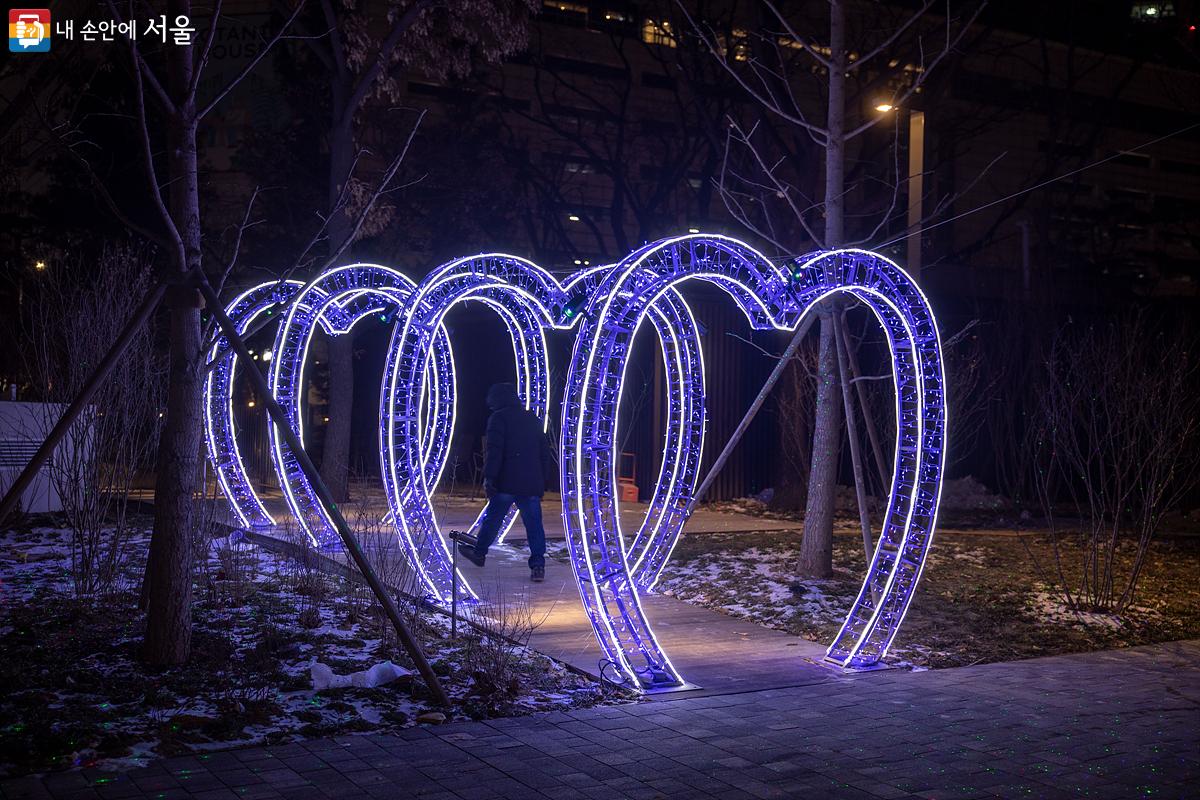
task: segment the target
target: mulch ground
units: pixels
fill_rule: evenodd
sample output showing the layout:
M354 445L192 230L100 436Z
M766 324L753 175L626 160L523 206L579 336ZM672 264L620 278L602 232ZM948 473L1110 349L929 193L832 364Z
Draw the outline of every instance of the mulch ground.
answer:
M1078 613L1070 610L1055 583L1053 547L1045 534L1013 535L1005 531L939 532L911 608L888 660L921 668L940 668L1104 649L1200 637L1200 538L1165 539L1151 544L1132 607L1122 614ZM683 600L719 610L825 644L832 641L862 584L866 562L860 531L846 520L836 527L834 546L834 576L820 580L797 577L800 531L687 536L679 543L658 589ZM1082 552L1077 544L1065 541L1062 546L1067 563L1077 564ZM1127 568L1133 557L1132 545L1120 548L1118 564Z

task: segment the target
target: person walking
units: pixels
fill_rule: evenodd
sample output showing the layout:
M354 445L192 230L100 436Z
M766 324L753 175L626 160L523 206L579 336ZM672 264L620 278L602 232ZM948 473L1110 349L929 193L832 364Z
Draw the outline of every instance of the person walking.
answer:
M487 394L487 403L492 412L487 423L483 485L488 501L476 538L462 537L458 539L459 552L476 566L483 567L489 548L495 541L509 509L515 504L519 512L526 532L530 555L528 560L532 582L544 581L545 557L545 534L542 519L541 500L554 465L554 457L541 419L522 405L514 384L501 382L490 387Z

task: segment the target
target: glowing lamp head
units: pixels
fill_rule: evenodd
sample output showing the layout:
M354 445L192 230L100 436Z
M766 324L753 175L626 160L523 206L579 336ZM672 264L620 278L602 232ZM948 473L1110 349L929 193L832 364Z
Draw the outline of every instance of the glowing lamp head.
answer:
M887 113L893 111L895 107L893 104L886 102L879 102L873 108L878 112L883 113Z
M581 311L586 304L588 299L586 293L580 292L569 299L562 308L562 316L564 320L573 320Z
M47 267L46 263L42 260L37 260L34 264L34 270L40 272L45 271Z
M570 214L567 219L572 222L580 222L580 217L576 214Z

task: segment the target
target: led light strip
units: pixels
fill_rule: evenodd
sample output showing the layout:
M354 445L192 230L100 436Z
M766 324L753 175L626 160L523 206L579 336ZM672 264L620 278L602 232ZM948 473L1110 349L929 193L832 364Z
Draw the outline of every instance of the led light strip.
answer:
M945 429L941 358L936 325L924 296L904 272L881 256L858 250L824 253L799 261L788 275L747 246L721 237L693 236L661 241L630 256L608 275L593 296L576 342L564 403L563 461L564 511L569 549L589 619L606 655L642 687L677 685L682 679L659 644L640 605L638 585L623 545L613 475L621 377L633 332L663 291L691 278L707 279L727 290L754 326L794 330L801 317L830 293L852 293L873 309L888 333L897 388L897 449L891 498L883 532L859 596L826 657L847 667L874 664L885 654L908 608L931 538L940 489Z
M418 287L387 268L363 264L331 271L306 288L277 334L272 386L300 431L298 396L309 339L317 322L336 334L370 313L397 314L381 395L380 456L386 494L403 548L431 598L448 603L452 584L450 555L431 504L453 433L455 384L453 358L443 324L446 313L458 302L478 300L497 312L512 337L520 398L549 425L549 380L544 329L578 327L563 402L560 472L568 550L587 616L605 654L632 681L646 689L683 682L656 638L640 604L640 592L652 588L680 535L698 476L705 426L704 365L695 318L675 287L688 279L706 280L726 290L754 328L791 331L825 296L851 293L874 311L888 336L895 380L897 433L891 494L879 541L860 592L826 658L846 667L869 666L884 657L903 620L920 577L936 521L943 467L946 418L939 333L927 300L905 272L879 255L855 249L803 256L782 269L742 242L722 236L690 235L647 244L616 265L584 270L562 285L538 266L512 255L488 254L453 261L432 272ZM658 335L667 374L668 419L662 463L649 511L630 542L621 527L617 486L618 416L631 345L640 326L648 320ZM206 383L207 438L223 489L246 524L271 524L245 476L232 435L232 358L218 342L211 357L220 360ZM274 459L291 510L319 544L328 540L328 519L272 430ZM264 284L240 296L231 306L243 329L269 306L301 291L298 284Z
M332 336L347 333L358 320L381 313L389 320L414 286L407 277L379 265L357 264L335 270L308 285L295 281L272 281L255 286L238 296L225 311L241 332L247 331L256 319L273 313L274 306L287 302L304 288L304 294L293 304L276 338L275 358L267 381L302 436L298 386L303 386L303 370L315 323ZM222 337L211 348L209 360L211 366L205 386L205 433L208 452L223 491L239 520L248 527L268 527L275 524L248 478L235 433L232 399L237 358ZM422 425L421 453L423 462L435 485L447 459L449 439L443 432L452 429L455 411L449 339L440 331L433 380L434 393L426 399L426 418L432 417L432 431ZM295 486L289 479L289 469L299 473L298 465L271 424L272 463L293 514L314 545L336 546L336 534L307 481ZM280 349L281 338L302 342L298 350ZM308 513L297 513L297 508L306 508Z

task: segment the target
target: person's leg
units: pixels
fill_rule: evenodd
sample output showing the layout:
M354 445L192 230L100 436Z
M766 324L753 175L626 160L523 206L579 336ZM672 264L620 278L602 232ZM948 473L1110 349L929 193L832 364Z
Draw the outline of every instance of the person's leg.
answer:
M475 551L480 558L485 557L490 547L498 537L506 514L516 499L512 494L495 493L489 501L480 524Z
M530 554L528 562L531 569L544 568L546 544L542 516L541 497L535 496L516 497L515 500L526 532Z

